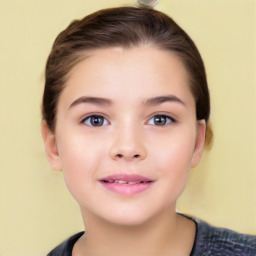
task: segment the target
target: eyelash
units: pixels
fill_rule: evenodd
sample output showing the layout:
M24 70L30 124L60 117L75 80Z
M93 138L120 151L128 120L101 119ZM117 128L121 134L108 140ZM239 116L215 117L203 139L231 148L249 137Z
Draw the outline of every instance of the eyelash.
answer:
M105 117L101 115L94 114L89 116L88 116L84 118L81 122L82 123L92 127L99 127L107 125L111 124L110 123ZM169 116L164 114L156 114L147 121L147 122L149 125L158 126L165 126L171 123L175 123L178 121L172 117ZM156 124L155 122L157 118L160 119L164 119L162 124ZM99 125L95 124L96 123L92 124L93 118L98 119L99 123ZM152 119L154 123L150 123L150 122Z
M84 118L81 122L82 123L83 123L89 126L94 127L101 127L101 126L110 124L109 120L108 122L106 118L101 115L94 114L89 116L88 116ZM100 125L93 125L92 122L93 119L91 118L93 118L101 119L102 123L101 121ZM85 123L88 122L90 123Z
M175 123L178 121L172 117L169 116L164 114L157 114L155 115L151 118L150 118L148 122L150 125L161 126L165 126L170 124L171 123ZM150 124L150 120L153 120L154 123L158 117L159 120L160 118L164 119L164 123L162 124L156 125L158 124L153 123L155 124Z

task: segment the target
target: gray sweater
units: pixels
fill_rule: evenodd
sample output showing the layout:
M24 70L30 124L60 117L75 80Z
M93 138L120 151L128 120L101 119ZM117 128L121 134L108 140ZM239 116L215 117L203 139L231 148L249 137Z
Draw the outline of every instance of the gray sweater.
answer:
M241 234L224 228L220 228L214 227L205 222L198 219L192 219L196 224L196 235L194 243L193 248L189 256L256 256L256 236L250 235ZM72 256L72 250L75 243L85 232L81 232L74 235L65 241L49 253L47 256Z

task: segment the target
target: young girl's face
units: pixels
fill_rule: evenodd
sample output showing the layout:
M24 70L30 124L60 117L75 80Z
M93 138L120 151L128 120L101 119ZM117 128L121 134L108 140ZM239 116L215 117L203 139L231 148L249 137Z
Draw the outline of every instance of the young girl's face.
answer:
M72 69L58 101L56 126L55 133L51 133L45 124L42 127L48 157L53 169L62 169L65 181L71 193L79 204L83 213L102 218L112 223L124 225L132 225L139 224L170 210L175 211L175 203L184 188L190 169L198 163L204 147L205 127L205 122L196 120L195 101L189 87L188 75L179 58L173 54L153 47L145 46L130 49L112 48L95 50L88 53L86 58Z

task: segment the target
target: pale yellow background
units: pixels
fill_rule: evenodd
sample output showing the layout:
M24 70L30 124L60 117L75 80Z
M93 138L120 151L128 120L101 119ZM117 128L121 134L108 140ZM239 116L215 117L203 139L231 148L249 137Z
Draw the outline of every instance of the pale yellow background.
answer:
M68 236L83 229L79 209L64 186L61 174L51 170L46 160L40 133L40 103L42 94L44 65L52 43L57 34L73 20L101 8L136 3L131 0L30 0L0 0L0 153L0 256L43 256L58 243ZM215 136L215 141L212 151L206 154L199 167L193 170L188 186L178 205L180 211L198 216L215 225L223 226L243 232L256 234L256 74L256 25L255 12L256 2L247 0L197 0L161 0L157 9L164 11L174 18L190 35L198 46L205 61L212 98L212 119Z

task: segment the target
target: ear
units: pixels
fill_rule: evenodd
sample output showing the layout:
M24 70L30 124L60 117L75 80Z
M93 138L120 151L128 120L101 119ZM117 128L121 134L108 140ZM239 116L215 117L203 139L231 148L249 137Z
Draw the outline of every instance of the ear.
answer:
M41 131L44 143L46 155L49 162L52 168L57 171L61 170L61 164L59 155L56 143L56 139L54 134L48 126L45 120L42 120L41 125Z
M197 134L195 144L195 146L191 163L191 167L195 167L199 162L202 156L204 150L205 142L206 127L206 123L205 120L200 120L198 121L197 122Z

